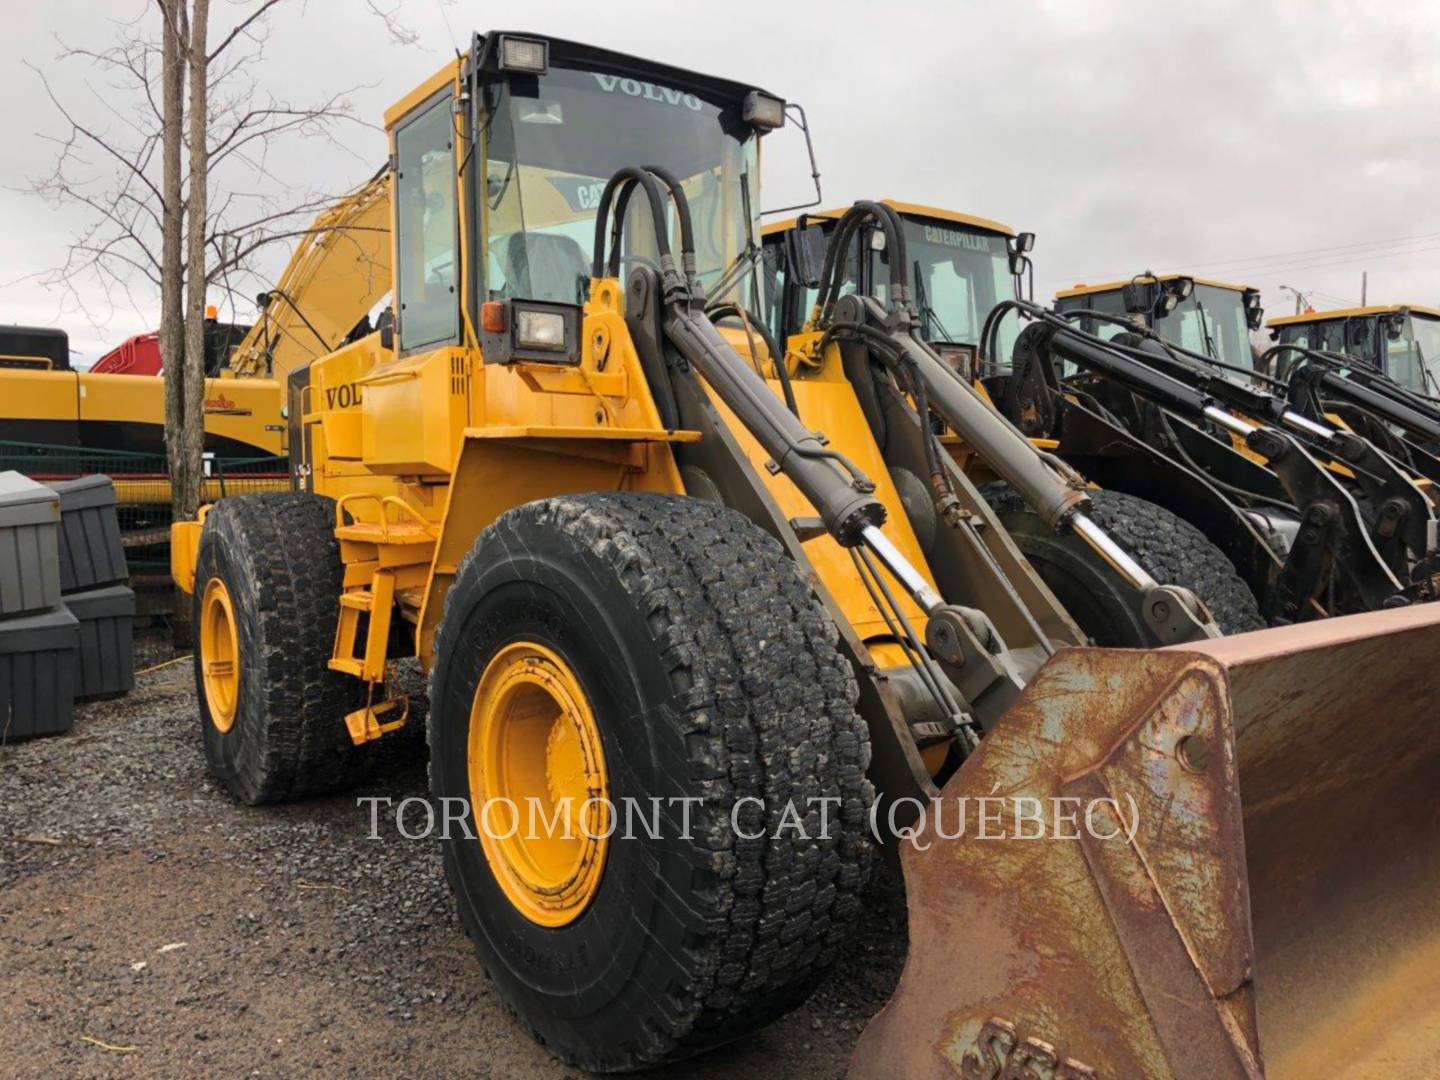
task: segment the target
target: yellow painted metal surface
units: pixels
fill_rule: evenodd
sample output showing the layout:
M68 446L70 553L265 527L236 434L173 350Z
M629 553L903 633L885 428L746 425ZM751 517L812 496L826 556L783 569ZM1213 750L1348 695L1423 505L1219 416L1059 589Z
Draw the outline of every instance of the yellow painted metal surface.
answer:
M479 827L479 840L496 881L511 904L529 921L548 927L566 926L582 915L600 888L608 845L608 780L599 724L581 681L557 652L537 642L521 640L503 647L489 662L478 683L470 714L467 755L471 803Z
M458 57L445 62L440 69L401 98L384 112L384 124L387 129L392 127L414 109L448 86L453 85L461 69L462 60Z
M1404 304L1394 305L1375 305L1318 311L1304 312L1297 315L1287 315L1275 317L1266 321L1266 327L1279 327L1288 325L1338 320L1347 318L1396 313L1407 308L1411 313L1440 319L1440 310L1422 305Z
M844 454L876 484L876 495L888 508L887 520L881 529L934 587L927 562L903 509L899 496L852 388L840 369L838 346L830 347L822 375L793 381L793 390L800 414L808 428L826 433L830 448ZM805 555L861 639L883 636L889 632L882 616L856 572L852 556L827 534L806 542ZM765 466L770 457L722 402L712 396L712 401L783 513L790 518L816 516L816 510L784 474L772 475ZM895 593L908 619L922 636L926 617L912 599L899 590ZM780 395L778 380L766 380L772 391Z
M197 630L200 668L211 722L221 733L228 732L234 724L238 704L241 675L241 662L236 621L230 594L222 579L217 576L209 579L201 601L200 620Z
M193 593L199 542L203 524L202 520L175 522L170 526L170 547L171 575L177 587L184 593Z
M240 376L261 376L269 372L281 382L294 370L336 349L351 329L391 291L391 229L390 178L388 172L374 178L320 213L299 241L282 275L270 291L272 300L233 353L229 364Z
M1142 282L1167 282L1183 277L1190 277L1196 285L1202 285L1239 292L1249 291L1252 286L1176 273L1153 275L1139 275L1138 280ZM1055 295L1056 300L1117 290L1137 279L1127 279L1095 284L1078 284L1071 288L1059 291Z
M995 220L950 209L888 199L879 200L882 204L890 207L907 217L931 219L964 225L1010 237L1016 236L1016 231L1009 225ZM797 224L798 216L765 224L761 234L767 237L788 231ZM850 208L850 206L820 211L807 212L807 217L837 219L843 216Z

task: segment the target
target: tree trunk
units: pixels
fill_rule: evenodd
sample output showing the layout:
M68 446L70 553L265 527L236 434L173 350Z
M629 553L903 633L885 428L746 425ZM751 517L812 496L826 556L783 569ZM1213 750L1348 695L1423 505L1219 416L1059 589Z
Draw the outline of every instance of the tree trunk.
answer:
M186 518L193 518L199 508L203 474L205 371L205 318L207 294L206 249L208 202L208 83L207 40L209 0L193 0L190 24L188 128L189 156L186 233L185 388L185 410L181 435L187 480L181 497Z
M188 31L185 0L158 0L162 19L162 241L160 347L165 383L165 432L182 432L185 410L185 367L184 362L182 162L185 68ZM180 438L168 433L166 440L167 463L172 483L172 511L178 521L186 516L182 493L188 488L187 467Z

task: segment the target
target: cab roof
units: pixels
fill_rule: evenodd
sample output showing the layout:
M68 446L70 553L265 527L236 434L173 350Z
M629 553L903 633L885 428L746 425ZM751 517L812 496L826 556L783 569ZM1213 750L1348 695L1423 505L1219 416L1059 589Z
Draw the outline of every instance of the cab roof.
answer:
M1440 310L1422 305L1394 304L1396 305L1375 305L1318 311L1303 312L1297 315L1277 316L1267 321L1266 327L1276 327L1303 323L1333 321L1347 318L1396 313L1404 309L1414 313L1433 318L1440 318Z
M704 96L740 103L749 91L756 90L769 97L778 97L760 86L705 74L658 61L653 61L602 47L567 40L542 33L493 30L475 36L471 46L481 46L480 64L487 70L485 43L497 41L500 37L512 37L547 42L552 65L581 68L641 79L653 79L666 84L691 89ZM469 61L469 56L458 56L446 61L437 72L394 103L384 114L385 127L391 128L417 106L456 81Z
M925 218L959 224L1013 238L1017 234L1011 226L994 220L947 209L888 199L878 200L907 218ZM766 224L762 229L762 236L769 236L788 231L798 223L798 216ZM806 217L813 218L839 219L851 208L847 206L823 211L807 212Z
M1142 274L1136 279L1120 280L1097 284L1077 283L1074 287L1056 292L1056 299L1064 299L1079 296L1086 296L1119 290L1135 280L1167 282L1188 276L1197 285L1203 285L1238 292L1252 291L1253 286L1198 277L1177 272L1157 275Z

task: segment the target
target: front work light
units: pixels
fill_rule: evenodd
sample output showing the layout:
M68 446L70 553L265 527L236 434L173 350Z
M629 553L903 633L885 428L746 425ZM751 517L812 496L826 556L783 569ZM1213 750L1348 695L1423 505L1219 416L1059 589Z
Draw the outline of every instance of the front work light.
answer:
M580 338L581 310L578 305L516 298L502 301L490 301L481 306L481 348L485 364L506 364L525 362L559 365L576 365L581 359Z
M758 128L772 130L782 127L785 120L785 102L758 91L750 91L744 100L742 111L742 120Z
M520 309L516 313L515 343L519 348L561 351L565 350L565 319L563 314L557 311Z
M499 42L499 66L502 71L515 73L538 74L545 74L548 69L548 41L528 39L502 35Z

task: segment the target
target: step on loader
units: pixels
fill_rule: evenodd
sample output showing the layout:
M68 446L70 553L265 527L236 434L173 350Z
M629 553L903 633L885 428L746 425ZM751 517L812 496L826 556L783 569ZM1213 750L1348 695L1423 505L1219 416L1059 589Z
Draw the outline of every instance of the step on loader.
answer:
M743 276L757 249L758 142L798 112L760 89L541 35L492 32L390 109L397 321L291 374L301 411L292 492L222 499L200 521L176 525L179 578L193 594L199 637L195 663L206 763L237 799L257 804L339 789L363 776L375 744L411 715L392 664L416 656L428 672L431 793L454 821L439 843L462 923L498 991L553 1054L583 1069L617 1072L669 1062L742 1037L803 1001L847 942L874 847L894 853L935 832L944 800L994 798L986 828L1014 838L1022 793L1059 791L1095 828L1023 841L945 831L925 866L905 850L916 942L897 998L860 1043L855 1071L877 1075L1256 1076L1263 1049L1287 1062L1330 1061L1334 1027L1306 1028L1319 1008L1400 976L1385 950L1434 932L1428 827L1436 743L1427 706L1395 690L1401 655L1435 655L1440 619L1429 606L1221 638L1202 603L1163 582L1136 580L1139 595L1173 602L1153 630L1176 642L1166 648L1093 649L981 500L911 508L890 468L923 468L930 419L911 395L891 400L889 416L913 437L878 446L835 341L815 371L793 381L711 319L744 308ZM1085 515L1085 492L1020 438L1011 478L1051 497L1057 527L1089 533L1092 559L1120 546ZM1375 1023L1377 1050L1433 1062L1432 1046ZM900 294L880 353L893 352L913 311ZM1308 901L1340 904L1333 924L1299 915ZM1353 943L1367 966L1336 975ZM1372 820L1413 831L1369 837ZM1340 741L1364 724L1362 755Z

